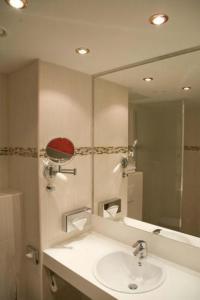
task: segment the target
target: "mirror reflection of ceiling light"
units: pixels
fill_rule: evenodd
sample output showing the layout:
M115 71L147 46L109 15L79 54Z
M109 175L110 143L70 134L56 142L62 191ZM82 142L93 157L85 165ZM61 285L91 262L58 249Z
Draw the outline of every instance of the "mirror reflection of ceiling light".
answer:
M6 29L5 29L2 27L0 27L0 37L2 38L7 36L7 32Z
M145 78L142 79L146 82L149 82L153 81L153 78L151 77L147 77Z
M149 19L150 23L154 25L159 26L167 22L169 18L166 14L156 14L152 15Z
M28 3L28 1L26 0L4 0L8 3L7 4L16 9L21 9L26 7Z
M185 91L187 91L191 90L191 87L190 86L188 86L181 88Z
M76 53L80 55L84 55L89 53L91 51L87 48L80 47L80 48L75 49Z

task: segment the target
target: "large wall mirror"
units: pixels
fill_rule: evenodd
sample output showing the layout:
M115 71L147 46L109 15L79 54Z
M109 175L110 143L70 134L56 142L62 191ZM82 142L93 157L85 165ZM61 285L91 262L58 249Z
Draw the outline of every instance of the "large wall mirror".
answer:
M200 74L200 50L190 53L184 54L113 72L109 72L102 76L97 76L94 81L94 144L95 148L94 163L94 211L98 213L100 204L111 199L121 199L122 216L135 219L159 226L200 237L200 86L199 82ZM127 165L121 164L125 157Z

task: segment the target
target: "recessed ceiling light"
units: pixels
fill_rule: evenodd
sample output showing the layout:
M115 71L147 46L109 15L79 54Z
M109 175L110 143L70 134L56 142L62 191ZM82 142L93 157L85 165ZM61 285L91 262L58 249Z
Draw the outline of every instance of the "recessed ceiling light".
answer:
M87 54L91 51L87 48L80 47L80 48L75 49L76 53L82 55L83 55Z
M150 82L154 79L151 77L147 77L142 79L146 82Z
M190 86L188 86L181 88L185 91L187 91L191 90L191 87Z
M166 14L155 14L151 16L149 20L151 24L156 25L158 26L163 24L167 22L169 18Z
M19 9L25 8L27 5L28 4L28 0L4 0L8 3L7 4L14 8Z
M6 29L5 29L1 27L0 28L0 37L2 38L7 36L7 32Z

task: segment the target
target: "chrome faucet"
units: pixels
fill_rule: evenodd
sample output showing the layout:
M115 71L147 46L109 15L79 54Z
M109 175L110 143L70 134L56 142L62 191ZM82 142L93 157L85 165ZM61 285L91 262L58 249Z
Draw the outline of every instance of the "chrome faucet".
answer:
M137 242L133 244L133 248L135 248L133 252L134 255L137 256L138 256L139 260L144 259L147 255L147 243L143 240L138 240Z

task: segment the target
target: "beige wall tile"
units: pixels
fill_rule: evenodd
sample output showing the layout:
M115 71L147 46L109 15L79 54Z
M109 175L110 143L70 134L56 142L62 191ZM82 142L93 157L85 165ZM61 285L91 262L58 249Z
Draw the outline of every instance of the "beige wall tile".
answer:
M38 119L38 63L37 61L32 64L16 72L9 75L8 85L9 107L9 146L37 147Z
M7 76L5 75L0 74L0 146L7 146L8 144L8 109L7 92Z
M91 117L92 100L91 95L92 91L91 86L91 76L72 70L63 67L41 62L40 65L40 83L39 106L39 143L40 147L45 147L50 140L55 137L65 137L70 139L74 143L75 147L86 146L91 146ZM44 166L42 158L40 161L40 195L42 238L42 248L47 247L53 243L57 242L66 238L66 234L62 230L62 217L63 213L85 206L91 207L91 189L92 177L91 155L86 156L76 156L64 167L69 168L77 168L77 175L63 175L64 180L57 176L55 182L55 191L49 193L46 189L46 180L43 176L43 170Z
M5 75L0 74L0 147L3 147L8 146L8 113L7 84L7 76ZM8 161L7 157L3 156L0 156L0 189L3 189L8 187Z
M14 73L9 75L8 82L9 112L9 145L15 147L37 147L38 143L38 63L36 60L35 62ZM11 156L9 159L9 183L11 187L23 192L22 225L24 229L24 240L21 250L24 256L26 245L30 244L39 249L40 249L39 211L38 182L38 163L37 158L26 158L18 156ZM24 295L25 299L32 299L36 300L40 299L41 287L41 281L38 276L40 272L40 266L35 266L23 258L22 259L22 265L21 274L26 274L19 279L19 286L24 290L19 293ZM31 286L34 286L35 292L32 291Z
M141 172L136 172L132 174L129 174L128 179L128 203L127 216L131 218L132 218L143 221L142 220L143 214L142 215L143 207L143 173Z
M76 147L83 146L91 146L91 76L72 70L51 64L40 62L40 90L39 95L40 99L39 106L40 136L39 141L40 147L44 147L53 137L66 137L72 140Z
M108 81L100 79L95 79L95 89L94 121L94 146L127 146L128 142L128 89L124 87Z
M122 211L123 215L126 215L127 209L127 178L122 178L122 170L120 164L120 162L123 156L122 154L103 154L99 155L94 155L94 192L95 212L98 213L98 206L99 202L108 200L114 198L121 198L122 202Z
M94 146L128 146L128 89L124 87L108 81L96 78L94 88L95 88L94 101ZM116 197L122 199L122 213L126 216L127 208L127 178L122 178L122 170L120 164L123 154L102 154L94 156L94 201L95 203L94 208L97 214L99 202L111 199Z
M1 269L0 276L0 299L6 300L10 300L15 299L16 295L16 278L19 278L19 273L21 269L21 264L18 245L22 243L21 235L21 229L19 225L19 221L14 217L16 217L16 213L20 208L21 203L21 199L20 195L16 195L11 193L5 193L0 194L0 253L1 251L0 262Z

